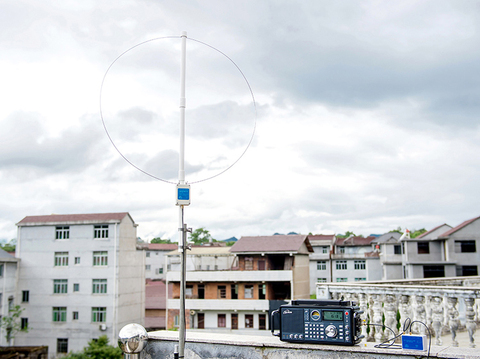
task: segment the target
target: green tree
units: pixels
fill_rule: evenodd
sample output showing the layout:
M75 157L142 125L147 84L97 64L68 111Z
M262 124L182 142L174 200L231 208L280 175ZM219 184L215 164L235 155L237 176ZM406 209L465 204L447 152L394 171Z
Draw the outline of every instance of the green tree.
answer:
M388 233L392 233L394 232L403 234L403 232L400 226L398 227L397 228L397 229L390 230Z
M123 354L120 348L112 346L108 344L109 340L106 335L103 335L96 340L92 340L88 342L88 346L84 348L83 352L70 353L64 358L69 359L123 359Z
M346 231L344 235L341 234L337 234L336 237L341 238L347 238L353 235L353 236L357 236L356 235L354 232L350 231Z
M16 246L16 238L12 239L9 242L2 245L0 245L2 249L8 252L15 252Z
M424 233L428 231L424 228L417 230L412 230L410 233L410 238L415 238Z
M12 339L14 339L16 334L19 332L28 332L28 325L22 328L20 321L20 317L24 309L17 305L8 310L8 315L3 316L1 319L0 326L5 332L5 337L9 346Z
M211 241L216 243L216 240L212 238L208 230L207 230L203 227L197 229L190 234L190 236L189 240L195 244L202 244L207 243Z
M171 240L169 239L162 239L159 237L155 237L157 238L153 238L150 242L150 243L157 244L172 244Z

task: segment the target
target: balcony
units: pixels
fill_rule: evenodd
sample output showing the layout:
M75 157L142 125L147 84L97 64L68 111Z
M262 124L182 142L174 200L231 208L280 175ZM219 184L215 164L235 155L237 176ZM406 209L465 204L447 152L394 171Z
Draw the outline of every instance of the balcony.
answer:
M292 281L293 275L291 270L270 270L268 271L187 271L186 276L187 282L276 282L274 281L283 282L288 282ZM169 271L167 274L167 281L172 282L180 282L180 272Z
M407 318L411 320L425 323L432 335L432 343L440 347L445 339L441 336L450 335L450 346L455 347L460 346L456 336L461 332L468 335L468 346L475 348L474 336L479 318L480 277L462 277L408 280L397 280L388 282L346 283L317 283L317 298L355 300L364 312L362 318L366 321L374 324L367 335L366 327L362 328L368 341L380 342L386 339L393 332L398 333L397 325L402 328ZM427 334L426 326L417 323L411 326L414 333ZM383 331L382 324L392 329ZM398 323L398 313L400 318Z
M185 303L185 307L189 309L198 310L232 311L234 310L257 311L269 311L269 301L267 300L241 299L242 300L235 299L231 300L223 299L186 299ZM168 299L167 307L170 309L180 309L180 303L179 299Z

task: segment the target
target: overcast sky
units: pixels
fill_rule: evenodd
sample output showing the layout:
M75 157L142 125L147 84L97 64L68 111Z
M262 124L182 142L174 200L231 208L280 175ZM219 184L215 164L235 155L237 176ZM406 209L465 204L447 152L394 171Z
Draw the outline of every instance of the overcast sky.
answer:
M357 234L383 233L395 228L429 229L445 222L453 226L480 215L480 1L243 1L63 0L0 1L0 240L16 237L16 223L28 215L115 212L129 212L138 225L138 235L144 239L156 237L178 239L178 210L173 199L178 178L180 69L180 34L187 31L186 180L192 183L192 205L185 210L185 220L190 228L206 227L216 239L289 232L323 234L353 231ZM122 155L150 177L127 163L110 142L102 123ZM225 170L241 157L235 165L217 177L203 181ZM243 156L255 128L255 137Z

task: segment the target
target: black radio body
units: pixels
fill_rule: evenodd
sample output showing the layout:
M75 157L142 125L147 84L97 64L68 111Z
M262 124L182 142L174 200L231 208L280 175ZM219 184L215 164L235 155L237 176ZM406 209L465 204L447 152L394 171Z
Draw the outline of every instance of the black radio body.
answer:
M293 300L290 305L282 305L276 310L271 312L271 321L272 335L279 336L282 341L301 343L332 344L341 345L354 345L359 343L363 337L361 334L361 322L360 315L364 312L361 312L355 302L334 300ZM276 334L274 328L279 328L280 332Z

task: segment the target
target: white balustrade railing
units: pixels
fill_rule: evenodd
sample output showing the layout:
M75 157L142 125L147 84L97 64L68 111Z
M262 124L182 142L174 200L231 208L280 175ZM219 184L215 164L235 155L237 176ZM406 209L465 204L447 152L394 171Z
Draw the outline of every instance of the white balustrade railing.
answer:
M392 337L393 333L389 330L383 330L383 326L387 327L396 333L403 328L407 318L414 322L410 329L415 333L426 334L427 330L423 323L428 327L432 336L432 343L436 345L442 345L441 336L451 332L452 346L458 346L457 335L458 331L465 330L469 333L469 347L475 347L474 338L479 306L477 302L480 298L480 277L456 277L452 278L411 280L398 280L386 282L348 283L317 283L316 291L317 299L339 299L356 301L363 311L362 318L367 323L376 324L367 332L367 327L363 326L363 333L368 341L374 341L379 342Z

